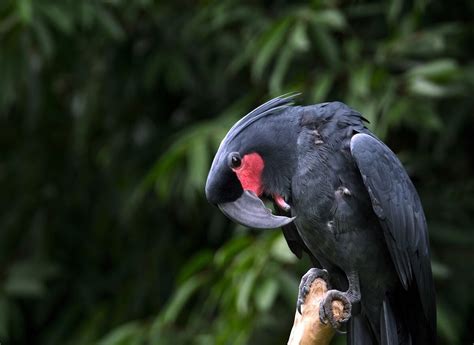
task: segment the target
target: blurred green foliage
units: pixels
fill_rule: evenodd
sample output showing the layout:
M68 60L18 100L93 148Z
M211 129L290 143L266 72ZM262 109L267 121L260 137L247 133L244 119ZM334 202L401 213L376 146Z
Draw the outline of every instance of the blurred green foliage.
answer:
M0 185L0 343L5 344L272 344L285 343L292 323L299 280L310 264L292 257L280 232L257 232L233 225L204 200L203 187L212 156L229 126L251 108L273 96L292 91L302 91L301 104L340 99L363 113L371 122L371 128L399 154L421 194L429 221L434 271L438 292L439 334L442 344L468 344L474 339L473 259L474 169L472 142L474 131L474 65L470 47L474 46L474 2L466 0L451 3L425 0L358 1L260 2L227 0L187 2L104 0L1 0L0 5ZM334 342L344 343L342 336Z

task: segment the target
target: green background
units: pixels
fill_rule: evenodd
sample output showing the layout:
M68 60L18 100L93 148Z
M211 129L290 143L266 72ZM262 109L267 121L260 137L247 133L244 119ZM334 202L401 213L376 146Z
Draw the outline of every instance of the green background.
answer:
M232 123L256 106L274 96L293 91L301 91L300 105L340 99L371 120L370 128L399 155L420 193L429 222L433 267L438 297L438 331L441 344L472 344L473 336L474 206L474 64L471 50L474 45L474 1L450 1L259 1L43 0L0 0L0 343L5 344L89 344L112 345L145 344L285 344L291 328L299 279L309 266L308 260L298 261L291 254L279 231L254 231L234 225L205 200L203 189L210 162L218 144ZM334 343L344 344L344 337L338 337Z

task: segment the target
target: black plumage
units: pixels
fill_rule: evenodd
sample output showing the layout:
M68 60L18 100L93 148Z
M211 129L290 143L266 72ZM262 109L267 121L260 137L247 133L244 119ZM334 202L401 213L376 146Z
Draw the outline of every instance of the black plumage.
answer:
M231 129L221 145L212 166L206 186L206 196L233 219L248 226L281 227L290 248L299 258L304 251L310 256L314 265L327 270L334 290L345 291L345 296L355 306L348 324L348 344L431 344L435 342L436 315L434 290L431 270L427 224L418 194L396 155L366 128L363 116L342 103L334 102L301 107L290 105L291 97L273 99L245 117ZM263 194L259 196L271 198L277 203L280 195L292 209L289 213L275 207L281 218L263 212L252 191L242 194L243 189L238 178L225 162L228 155L236 151L244 158L250 153L259 153L264 163L261 179ZM253 197L252 207L242 220L233 202L238 198L240 207ZM284 217L292 215L295 219Z

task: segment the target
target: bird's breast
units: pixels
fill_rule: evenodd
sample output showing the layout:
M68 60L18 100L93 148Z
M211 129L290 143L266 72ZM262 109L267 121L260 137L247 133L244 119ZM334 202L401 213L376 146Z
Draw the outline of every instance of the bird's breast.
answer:
M316 177L298 187L294 188L294 203L293 210L296 216L295 224L302 239L316 257L322 257L341 267L349 268L366 264L367 257L377 257L380 253L381 234L378 223L364 197L359 196L360 190L356 184L340 184L335 186L328 180L321 177Z

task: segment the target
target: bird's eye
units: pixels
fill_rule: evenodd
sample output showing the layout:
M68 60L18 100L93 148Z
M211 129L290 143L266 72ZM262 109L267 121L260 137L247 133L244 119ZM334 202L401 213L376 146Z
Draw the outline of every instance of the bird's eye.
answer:
M242 162L239 153L235 152L229 155L229 166L234 169L238 168L241 166Z

